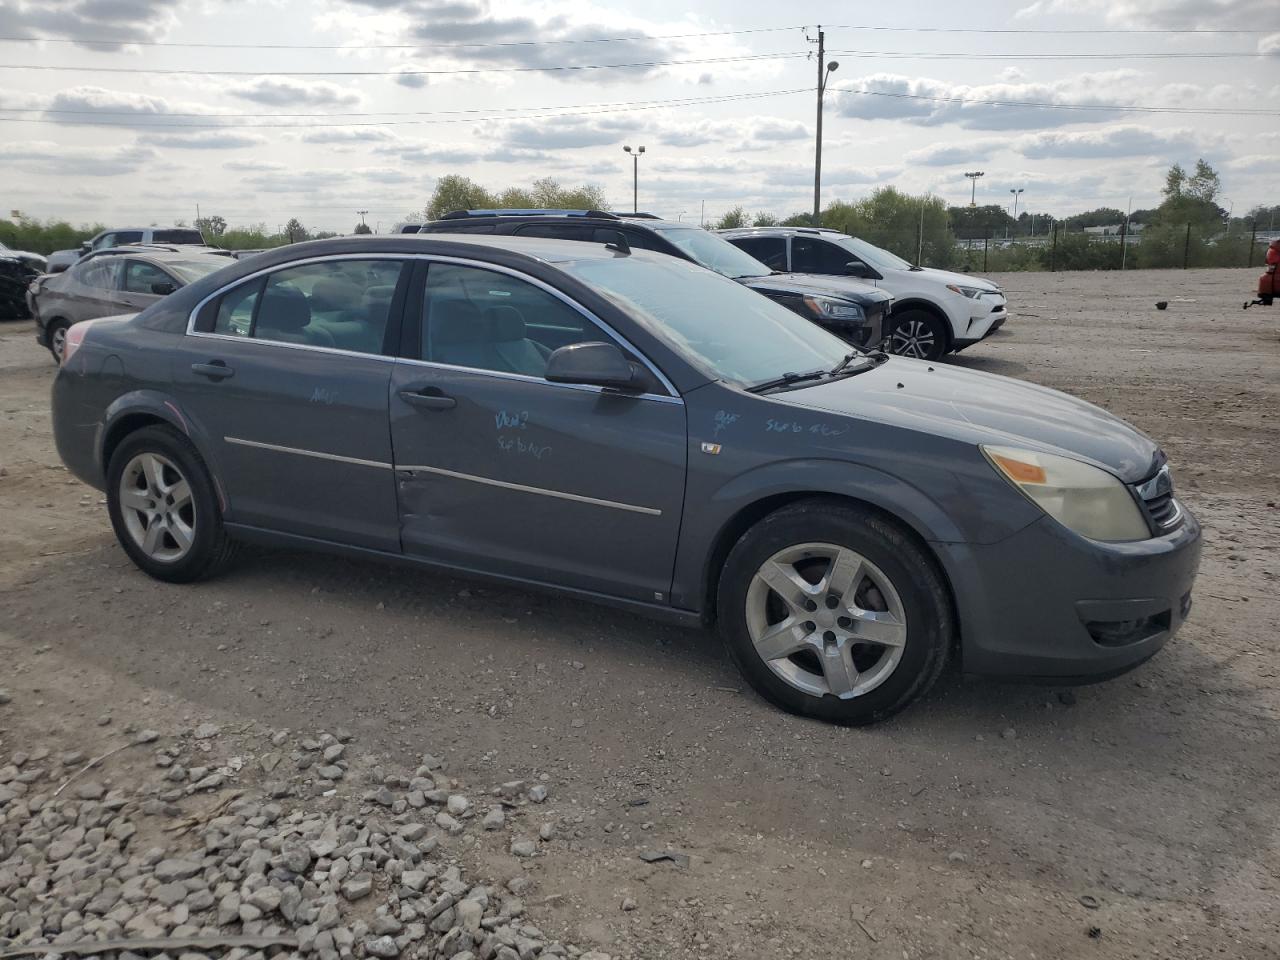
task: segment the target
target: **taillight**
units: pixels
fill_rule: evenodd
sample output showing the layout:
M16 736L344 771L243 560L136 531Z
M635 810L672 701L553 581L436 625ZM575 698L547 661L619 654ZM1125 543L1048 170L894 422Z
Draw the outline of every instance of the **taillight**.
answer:
M63 349L61 362L64 366L68 364L74 354L83 343L87 332L95 320L85 320L77 323L68 328Z

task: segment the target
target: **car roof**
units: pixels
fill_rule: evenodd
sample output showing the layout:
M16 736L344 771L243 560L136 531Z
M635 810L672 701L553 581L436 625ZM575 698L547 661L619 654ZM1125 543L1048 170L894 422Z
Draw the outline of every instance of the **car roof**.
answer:
M824 235L834 237L846 237L851 235L832 228L797 226L762 226L756 227L724 228L714 232L725 236L780 235L792 235L796 234L811 235Z
M605 260L617 257L619 252L609 248L603 243L595 243L572 240L490 234L475 234L443 232L438 234L427 233L423 234L399 235L395 239L423 243L461 243L517 253L551 263L590 260ZM647 254L646 251L635 250L632 254Z
M617 213L593 210L507 209L480 209L464 211L455 211L424 225L496 222L497 223L521 221L532 223L570 223L574 224L591 223L600 225L617 226L624 224L642 228L655 228L700 229L697 225L680 221L670 221L648 213Z
M194 258L215 257L224 261L230 259L226 253L214 253L208 248L198 245L145 245L140 244L115 246L94 251L83 259L94 259L105 256L114 256L127 255L164 262L179 261L188 261Z

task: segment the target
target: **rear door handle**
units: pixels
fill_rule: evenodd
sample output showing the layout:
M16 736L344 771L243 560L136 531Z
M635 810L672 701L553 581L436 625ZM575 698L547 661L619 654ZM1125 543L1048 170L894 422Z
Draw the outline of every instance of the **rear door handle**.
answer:
M439 388L431 386L425 386L416 391L412 390L406 390L400 391L399 396L408 404L425 409L446 410L456 407L456 400L444 394Z
M191 368L193 373L204 376L216 381L228 378L234 375L234 370L221 360L215 360L208 363L192 363Z

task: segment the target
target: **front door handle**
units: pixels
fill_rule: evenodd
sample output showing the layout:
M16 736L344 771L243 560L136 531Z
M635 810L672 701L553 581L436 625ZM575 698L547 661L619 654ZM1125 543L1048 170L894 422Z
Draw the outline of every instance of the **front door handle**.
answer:
M228 378L234 375L234 370L221 360L215 360L208 363L192 363L191 368L193 373L204 376L216 381Z
M436 410L446 410L456 407L456 400L446 395L437 387L428 386L416 391L412 390L406 390L400 391L399 396L407 403L420 408Z

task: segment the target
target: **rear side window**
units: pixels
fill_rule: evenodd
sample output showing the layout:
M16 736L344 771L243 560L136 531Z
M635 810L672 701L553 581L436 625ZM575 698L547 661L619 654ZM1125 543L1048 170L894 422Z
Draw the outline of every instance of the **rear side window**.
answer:
M153 230L153 242L161 244L189 244L204 245L204 240L202 235L198 230L177 228L170 229Z
M491 222L486 223L475 223L457 227L451 227L446 230L432 231L430 232L453 233L482 234L491 234L495 232L495 224Z
M143 235L142 231L138 230L134 231L119 231L115 233L111 245L135 244L141 243Z
M230 290L221 297L213 322L212 332L225 335L367 353L381 354L392 303L402 271L402 260L332 260L283 269Z
M786 242L784 238L776 237L749 237L731 240L735 245L760 261L773 270L787 272L786 251Z
M536 223L521 226L515 231L517 235L523 236L581 241L587 240L589 235L588 228L584 225L552 223Z
M165 271L154 265L143 261L129 260L125 266L125 278L124 289L129 292L154 295L158 294L163 295L160 290L153 289L158 285L166 285L170 288L169 293L179 285Z

